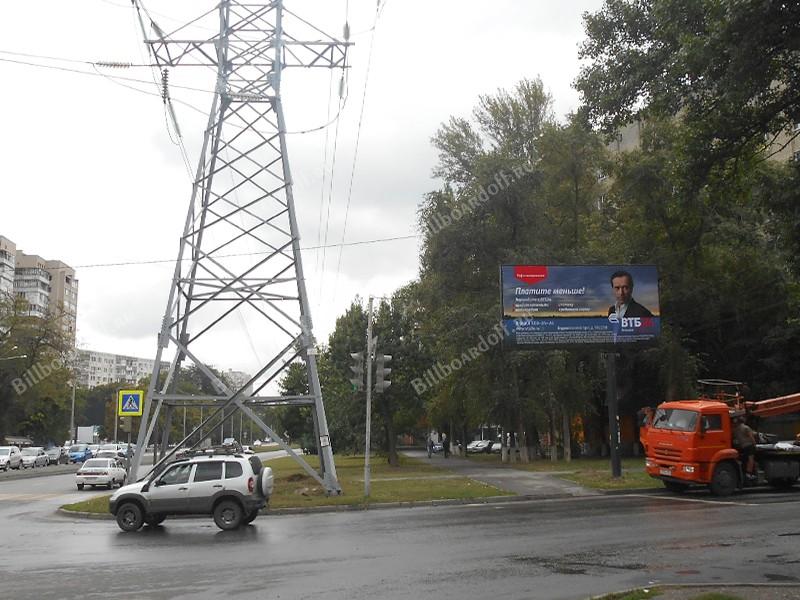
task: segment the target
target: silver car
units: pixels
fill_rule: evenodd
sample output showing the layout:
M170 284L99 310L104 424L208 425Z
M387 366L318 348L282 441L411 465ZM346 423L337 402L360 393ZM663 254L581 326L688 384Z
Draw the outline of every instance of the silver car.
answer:
M33 468L41 466L47 466L49 463L49 458L42 447L28 447L21 450L22 466L24 468Z
M6 471L9 469L20 469L22 465L22 460L20 451L17 446L0 446L0 469Z

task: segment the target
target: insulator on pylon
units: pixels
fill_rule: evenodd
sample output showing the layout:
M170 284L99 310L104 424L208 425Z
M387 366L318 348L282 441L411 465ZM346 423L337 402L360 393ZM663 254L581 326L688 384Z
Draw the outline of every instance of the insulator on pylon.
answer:
M162 71L162 100L165 104L169 96L168 93L168 69L164 68Z
M342 76L339 83L339 97L340 99L344 97L345 87L345 79L343 74Z
M343 36L345 41L349 41L350 35L350 27L348 22L347 21L344 25L344 27Z

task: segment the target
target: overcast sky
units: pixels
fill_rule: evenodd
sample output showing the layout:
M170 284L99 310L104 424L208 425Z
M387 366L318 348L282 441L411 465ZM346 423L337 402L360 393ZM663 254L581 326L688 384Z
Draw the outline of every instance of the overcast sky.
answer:
M0 27L0 70L4 92L0 98L4 123L0 161L2 165L0 233L15 242L20 250L74 265L79 280L78 345L83 348L153 358L189 198L191 184L178 147L171 141L162 104L149 69L94 69L91 61L145 62L147 52L128 0L43 0L6 3ZM522 78L540 77L553 97L558 117L576 108L579 96L570 86L578 72L577 48L583 37L581 13L600 9L601 0L501 0L491 3L474 0L387 0L372 37L376 0L350 0L348 17L353 42L347 99L338 124L315 133L289 135L288 146L303 247L318 246L327 237L327 244L340 244L371 42L372 54L345 243L416 235L416 210L424 194L439 185L430 175L437 157L429 142L439 125L452 115L468 116L480 95L511 87ZM339 249L304 250L303 258L317 339L326 341L338 317L356 296L386 295L417 276L419 239L415 238L344 247L339 262ZM318 72L296 69L284 75L283 90L288 130L295 132L318 127L335 114L339 73ZM172 88L178 119L192 164L197 160L212 94ZM285 6L335 36L341 36L346 4L344 0L286 0ZM145 5L162 29L169 31L215 5L201 0L146 0ZM253 371L254 362L245 349L240 352L221 351L209 360L219 367ZM172 69L169 82L211 89L213 82ZM18 62L45 64L60 69L42 68ZM334 138L337 143L335 166L332 162ZM197 36L214 34L195 28ZM155 263L106 266L110 263L148 263ZM329 106L330 87L335 101Z

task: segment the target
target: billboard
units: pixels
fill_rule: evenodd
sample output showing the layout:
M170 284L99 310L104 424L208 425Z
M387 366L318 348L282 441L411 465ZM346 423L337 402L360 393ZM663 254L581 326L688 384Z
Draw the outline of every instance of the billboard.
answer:
M506 346L519 349L589 345L611 347L623 344L646 344L655 342L660 332L660 314L657 267L650 265L557 266L537 265L503 265L501 271L502 315Z

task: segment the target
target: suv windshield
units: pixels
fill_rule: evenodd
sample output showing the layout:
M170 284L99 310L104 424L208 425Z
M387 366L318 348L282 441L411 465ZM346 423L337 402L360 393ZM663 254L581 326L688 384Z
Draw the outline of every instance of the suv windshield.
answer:
M21 451L21 454L28 456L33 455L35 456L38 452L38 448L26 448Z
M690 432L695 430L698 418L698 413L694 411L682 409L658 409L655 414L652 427L655 428Z
M5 448L0 448L0 455L8 455L10 454L10 450Z
M82 452L86 450L87 446L83 445L74 445L70 447L69 451L72 452Z

